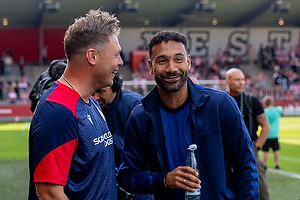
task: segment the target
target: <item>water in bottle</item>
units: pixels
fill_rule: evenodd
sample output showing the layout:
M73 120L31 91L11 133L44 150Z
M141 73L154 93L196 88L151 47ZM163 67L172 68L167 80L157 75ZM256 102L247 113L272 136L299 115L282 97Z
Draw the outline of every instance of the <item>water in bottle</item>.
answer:
M197 148L197 145L195 144L191 144L188 148L188 154L186 164L192 168L198 171L199 173L199 168L197 164L196 157L194 152ZM201 191L200 189L196 189L196 191L194 192L185 191L185 200L200 200L201 195Z

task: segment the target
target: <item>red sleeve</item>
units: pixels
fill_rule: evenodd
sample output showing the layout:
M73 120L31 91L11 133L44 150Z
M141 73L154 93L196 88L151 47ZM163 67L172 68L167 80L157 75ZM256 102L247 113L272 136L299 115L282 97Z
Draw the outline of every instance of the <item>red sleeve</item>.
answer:
M36 168L34 172L34 182L37 183L42 182L53 183L61 185L66 185L72 157L77 147L78 139L74 139L58 147L47 154L41 161Z

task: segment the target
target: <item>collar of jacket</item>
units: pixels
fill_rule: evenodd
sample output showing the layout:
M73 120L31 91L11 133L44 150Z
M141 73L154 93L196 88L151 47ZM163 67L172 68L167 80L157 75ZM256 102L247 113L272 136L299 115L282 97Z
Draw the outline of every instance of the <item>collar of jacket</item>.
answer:
M162 124L161 117L159 113L159 98L158 89L156 85L153 90L143 99L141 101L146 112L151 122L152 120L151 128L148 130L153 133L153 139L156 149L156 151L160 167L161 172L164 172L168 170L167 153L166 151L164 135L162 131ZM209 95L203 93L201 90L203 87L199 85L195 85L189 78L187 81L188 84L189 96L191 100L192 109L193 111L198 108L205 104L209 97ZM193 122L195 122L195 115L193 114L191 117Z
M205 93L201 92L201 88L203 88L203 86L197 85L192 82L190 78L189 77L187 81L188 85L189 97L190 97L192 105L196 108L200 107L201 106L208 100L209 96L210 95L204 94ZM157 84L150 93L143 99L142 98L142 103L144 107L147 112L151 112L157 105L159 102L159 97Z

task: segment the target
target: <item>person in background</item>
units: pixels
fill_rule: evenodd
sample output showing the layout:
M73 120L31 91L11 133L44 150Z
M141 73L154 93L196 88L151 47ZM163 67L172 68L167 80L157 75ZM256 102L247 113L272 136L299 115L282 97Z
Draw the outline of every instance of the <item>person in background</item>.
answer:
M94 200L105 199L117 200L117 191L114 158L113 139L99 105L91 96L97 89L112 85L113 79L123 62L120 56L121 48L119 44L118 37L120 30L120 21L113 15L99 9L90 11L83 17L77 18L73 24L68 27L64 37L64 47L67 60L67 65L63 75L44 93L35 109L29 132L29 160L30 182L28 199L32 200L39 199L73 199L78 200L86 199Z
M0 60L0 76L6 75L5 74L5 68L4 59L6 54L5 51L1 51Z
M268 158L269 152L269 148L272 147L274 155L275 164L275 168L278 169L280 168L279 163L279 149L280 149L278 140L279 136L279 130L280 118L282 114L283 110L282 106L273 106L274 101L273 97L269 96L267 96L263 98L263 100L265 107L264 111L269 121L270 125L270 131L266 141L262 149L264 153L263 159L263 163L266 169Z
M268 119L265 114L263 107L257 98L249 94L245 93L245 75L240 69L236 68L230 68L226 73L226 83L229 95L233 97L237 103L251 137L255 151L255 155L257 166L259 173L259 179L260 199L265 200L269 199L269 195L267 185L264 166L258 154L258 152L264 144L270 131L270 127ZM261 132L258 138L257 133L256 134L259 124L261 127Z
M24 76L25 70L25 61L24 56L20 56L18 62L19 69L20 71L20 76Z
M118 169L120 165L121 156L121 152L124 144L125 127L129 116L134 107L141 103L143 96L135 92L130 91L122 89L123 81L117 73L113 80L113 85L95 91L93 97L98 101L106 119L106 121L113 136L114 142L114 147L115 165ZM142 200L153 199L152 195L134 194L133 200ZM118 194L120 200L123 196L119 189Z
M64 72L65 68L66 68L67 62L66 60L56 59L51 62L49 67L45 70L43 71L34 84L30 92L28 97L29 97L31 104L30 110L34 113L36 107L40 99L45 92L50 88L54 81L55 81L61 77Z
M47 57L48 59L48 49L47 45L44 45L42 49L42 61L43 65L47 65L48 61Z
M20 99L20 89L19 85L20 87L19 80L17 80L13 82L13 87L15 91L15 92L17 95L17 99Z
M15 104L18 98L18 96L16 92L15 93L15 89L12 89L8 91L7 97L9 101L10 104Z
M5 87L4 83L1 76L0 77L0 100L1 100L5 99L3 97L3 91Z
M8 79L5 84L4 86L5 92L3 93L5 93L4 97L5 95L5 100L8 99L9 100L8 94L11 92L14 92L14 94L15 94L15 89L14 89L13 85L13 81L9 79ZM15 96L17 95L13 95L14 96Z
M239 200L258 199L259 195L258 184L258 175L251 140L237 106L233 99L226 93L194 84L188 76L188 72L191 66L191 57L187 51L187 37L179 32L169 31L161 31L153 35L148 44L150 58L148 62L150 72L154 77L157 84L151 92L142 100L142 104L136 106L129 117L125 130L124 147L122 153L121 164L118 176L118 180L122 187L130 192L153 194L156 200L163 199L184 199L185 191L193 192L201 187L201 199L235 199ZM200 170L199 172L185 165L188 153L187 147L191 144L197 144L196 157Z
M130 91L122 89L123 81L117 73L113 80L113 85L109 86L99 89L94 92L93 96L99 103L107 122L109 128L113 136L114 141L115 157L115 166L119 169L121 157L121 153L123 146L124 142L124 138L125 126L127 122L129 116L131 112L135 106L141 103L143 96L137 93Z
M6 76L10 76L11 74L11 68L13 64L13 59L11 55L12 54L6 53L3 59L4 64L5 74Z

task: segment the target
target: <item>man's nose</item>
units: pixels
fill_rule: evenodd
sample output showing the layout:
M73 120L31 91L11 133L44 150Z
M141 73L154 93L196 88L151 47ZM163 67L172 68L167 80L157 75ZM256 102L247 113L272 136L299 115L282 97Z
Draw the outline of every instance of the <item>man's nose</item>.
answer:
M122 59L120 55L119 54L118 61L118 66L122 66L124 64Z
M176 63L172 61L169 61L166 68L166 72L172 72L176 71L177 67L176 68Z

